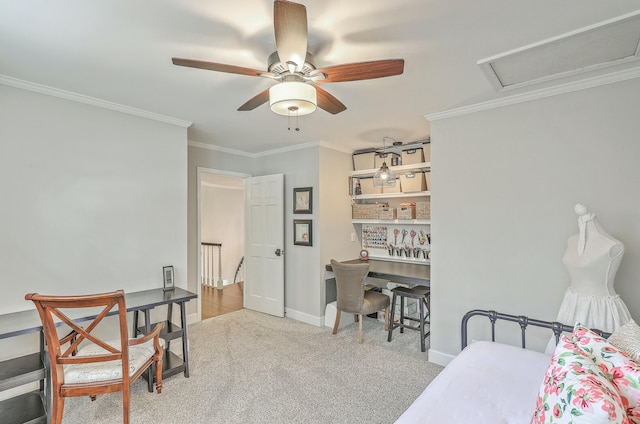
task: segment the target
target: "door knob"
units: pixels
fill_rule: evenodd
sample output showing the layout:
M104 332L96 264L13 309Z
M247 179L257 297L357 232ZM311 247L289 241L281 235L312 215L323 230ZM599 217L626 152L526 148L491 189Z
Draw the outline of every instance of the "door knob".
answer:
M275 251L275 255L277 256L281 256L281 254L284 254L284 251L280 249L276 249Z

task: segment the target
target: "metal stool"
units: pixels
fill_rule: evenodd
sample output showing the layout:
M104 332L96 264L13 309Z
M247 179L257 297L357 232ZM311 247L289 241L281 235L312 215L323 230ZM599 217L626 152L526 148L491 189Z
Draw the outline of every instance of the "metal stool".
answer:
M391 304L391 311L388 334L388 342L392 341L392 333L395 328L400 328L400 332L403 333L405 328L420 331L421 349L422 353L426 351L425 339L430 335L430 331L425 332L425 324L429 324L430 320L425 320L425 306L427 310L427 314L430 314L429 310L430 288L423 286L416 286L412 288L398 287L392 289L393 296ZM406 317L404 313L404 298L408 298L417 299L419 306L419 318ZM396 302L397 296L400 296L400 316L399 323L394 322ZM419 326L415 327L405 324L405 320L418 322Z

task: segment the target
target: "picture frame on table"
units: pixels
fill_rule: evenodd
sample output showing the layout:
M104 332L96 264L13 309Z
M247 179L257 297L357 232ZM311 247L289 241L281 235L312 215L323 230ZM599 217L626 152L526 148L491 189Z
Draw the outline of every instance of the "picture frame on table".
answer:
M174 290L175 286L174 273L174 267L172 266L164 266L163 269L163 290L166 291Z
M293 188L293 214L312 214L312 187L305 187L301 188Z
M312 246L312 220L294 220L294 245L307 246Z

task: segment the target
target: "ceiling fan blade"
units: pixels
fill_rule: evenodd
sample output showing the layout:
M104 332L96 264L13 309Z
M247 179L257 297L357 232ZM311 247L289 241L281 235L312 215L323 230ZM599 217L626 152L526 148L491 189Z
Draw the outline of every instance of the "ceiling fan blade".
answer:
M308 32L306 7L300 4L287 1L276 0L274 3L274 28L277 52L281 62L285 64L289 62L296 64L298 71L304 64L307 51L307 42Z
M324 74L326 78L314 80L317 83L353 81L379 78L393 76L402 74L404 70L404 59L390 59L388 60L382 60L336 65L314 70L310 74L311 78L320 74Z
M317 86L313 86L316 90L317 94L317 106L326 111L334 115L343 111L347 109L345 105L339 101L336 97L332 95L325 90Z
M271 77L273 75L266 71L262 71L249 68L212 62L189 59L179 58L173 57L172 61L174 65L196 68L214 71L253 76L260 76Z
M246 102L238 108L238 111L250 111L265 103L269 101L269 89L266 89Z

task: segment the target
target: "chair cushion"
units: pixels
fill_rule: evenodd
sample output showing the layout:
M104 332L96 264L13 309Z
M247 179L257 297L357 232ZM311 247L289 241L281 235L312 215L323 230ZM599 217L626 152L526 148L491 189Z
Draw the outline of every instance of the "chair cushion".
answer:
M390 298L386 295L379 292L369 291L364 293L364 298L362 312L363 315L367 315L384 309L390 305Z
M63 366L65 384L84 383L122 379L122 364L120 360L83 364L69 364ZM137 372L141 366L155 354L155 349L153 343L153 339L139 345L129 347L129 374L130 376ZM79 349L77 356L87 356L108 353L105 349L93 344ZM117 349L120 349L120 339L106 342ZM159 339L161 347L164 347L164 339Z

